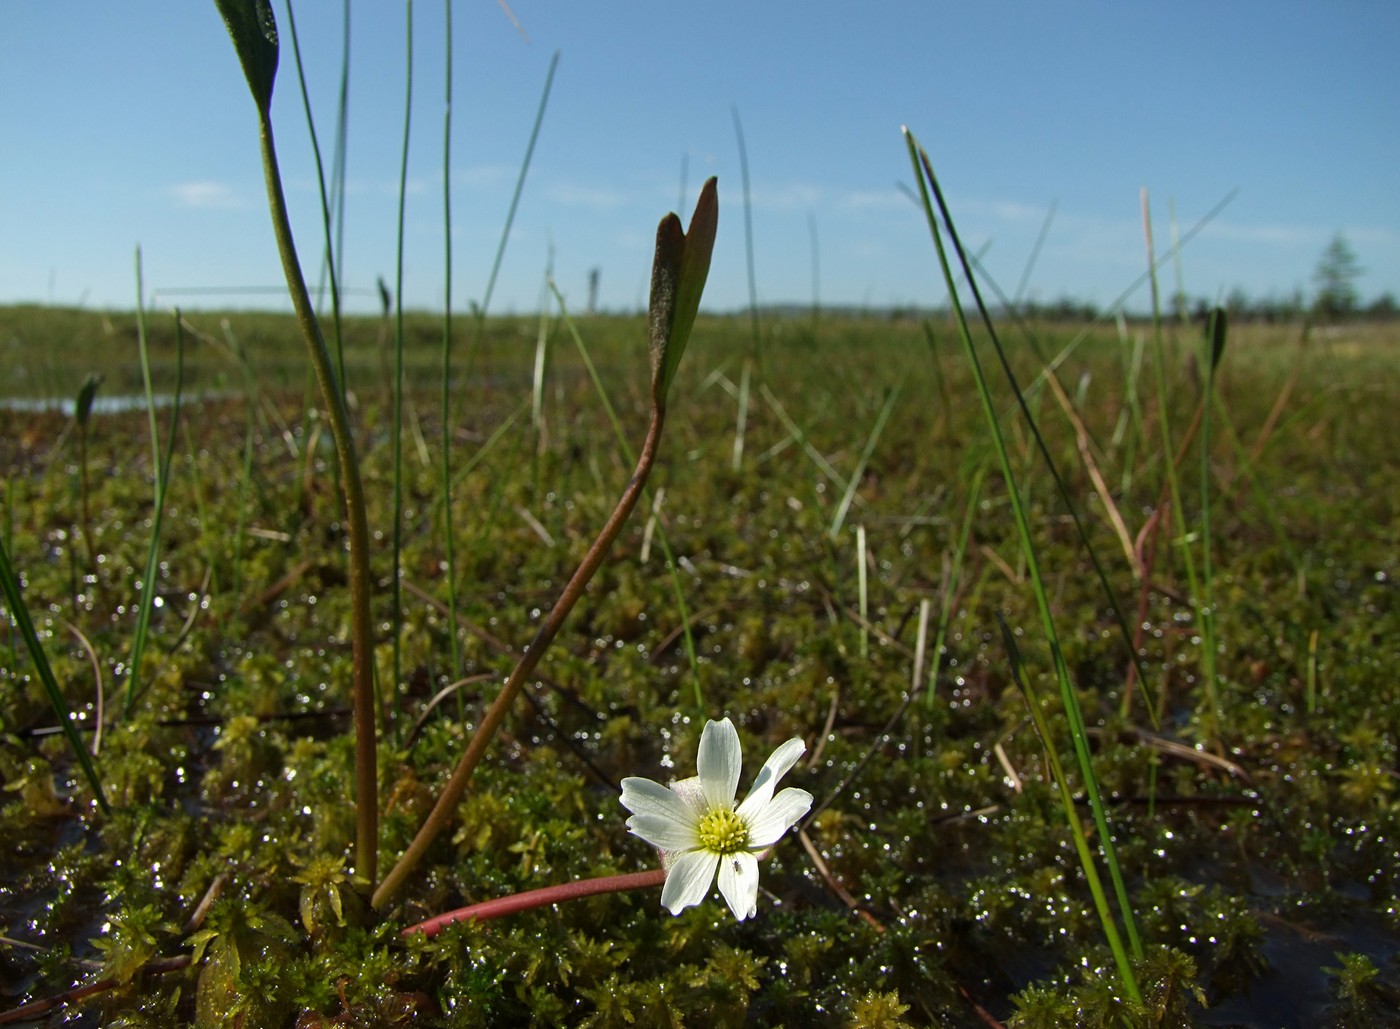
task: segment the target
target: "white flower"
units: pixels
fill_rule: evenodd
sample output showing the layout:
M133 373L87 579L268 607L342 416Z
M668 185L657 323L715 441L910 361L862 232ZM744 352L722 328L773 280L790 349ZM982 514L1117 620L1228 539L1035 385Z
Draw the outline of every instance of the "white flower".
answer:
M774 795L775 785L806 749L800 737L787 740L764 763L747 798L736 809L735 800L742 758L738 734L730 720L708 721L702 732L697 761L698 776L665 786L648 779L636 777L623 778L621 804L633 813L626 823L631 832L659 849L667 872L660 903L674 914L703 901L718 870L718 887L737 919L743 920L757 911L758 859L810 809L814 797L805 790L789 787Z

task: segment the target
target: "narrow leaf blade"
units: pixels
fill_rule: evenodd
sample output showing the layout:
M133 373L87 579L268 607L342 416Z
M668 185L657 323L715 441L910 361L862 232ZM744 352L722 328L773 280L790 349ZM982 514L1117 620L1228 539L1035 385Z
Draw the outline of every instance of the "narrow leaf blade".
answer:
M1221 307L1216 307L1210 312L1209 325L1211 371L1214 372L1222 359L1226 344L1228 321L1226 310Z
M666 375L669 346L676 317L676 304L685 246L685 236L679 219L673 212L663 218L658 226L653 266L649 310L650 355L652 368L653 401L659 407L664 407L669 380Z
M708 275L718 223L717 178L711 177L703 186L683 242L670 334L662 353L660 384L660 396L663 402L668 393L694 324Z
M214 0L234 44L254 99L263 114L268 114L270 108L279 52L277 29L274 14L269 0Z

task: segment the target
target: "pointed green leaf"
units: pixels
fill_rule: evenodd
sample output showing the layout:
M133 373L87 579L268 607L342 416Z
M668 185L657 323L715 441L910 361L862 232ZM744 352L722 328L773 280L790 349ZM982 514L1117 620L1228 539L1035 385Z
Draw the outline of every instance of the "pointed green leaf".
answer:
M97 771L78 733L32 620L20 588L19 580L4 544L0 540L0 591L9 610L9 617L28 648L37 674L60 726L93 791L96 800L103 813L110 811Z
M103 376L90 372L75 401L75 417L79 426L85 426L90 416L92 407L97 391L103 380Z
M274 14L269 0L214 0L225 23L236 49L251 91L261 113L265 115L269 112L279 53L277 29Z
M676 301L684 254L685 238L679 218L673 213L669 213L661 221L658 227L654 258L649 308L649 327L653 398L655 405L664 408L669 381L666 375L668 349L676 316Z
M695 320L710 266L718 219L717 180L712 176L703 187L687 231L681 235L679 218L669 214L658 228L656 259L654 263L651 322L654 402L663 407Z
M1211 352L1211 372L1215 371L1219 364L1225 348L1227 332L1227 314L1224 308L1216 307L1210 313L1208 329Z

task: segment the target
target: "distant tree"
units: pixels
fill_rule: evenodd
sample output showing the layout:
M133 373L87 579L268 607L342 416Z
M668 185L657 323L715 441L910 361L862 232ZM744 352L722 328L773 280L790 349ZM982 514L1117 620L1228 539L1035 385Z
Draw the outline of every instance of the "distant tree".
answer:
M1237 286L1230 292L1225 301L1225 308L1234 319L1240 321L1248 319L1254 312L1250 298L1242 287Z
M1377 320L1390 320L1395 318L1397 313L1397 305L1395 297L1389 293L1384 293L1372 302L1366 309L1366 314L1370 317Z
M1185 291L1177 290L1172 294L1171 301L1173 311L1177 318L1184 323L1189 321L1191 317L1190 304L1190 299Z
M1285 294L1271 293L1255 303L1256 316L1267 323L1295 320L1305 310L1302 290L1296 289Z
M1355 283L1362 270L1350 245L1342 234L1338 233L1323 252L1313 276L1318 289L1314 304L1314 312L1325 320L1342 318L1352 313L1358 306L1358 295Z
M591 315L596 313L599 289L601 269L598 267L594 267L589 270L588 277L588 298L587 313Z

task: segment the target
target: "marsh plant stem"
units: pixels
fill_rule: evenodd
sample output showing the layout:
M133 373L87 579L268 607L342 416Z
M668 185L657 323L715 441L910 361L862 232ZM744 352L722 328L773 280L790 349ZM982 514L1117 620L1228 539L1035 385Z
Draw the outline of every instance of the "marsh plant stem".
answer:
M334 247L331 201L328 197L322 158L307 87L292 4L289 0L287 7L289 32L300 91L316 173L326 253L325 277L329 284L332 316L332 333L340 385L345 388L345 365L338 271L339 260ZM340 193L343 197L343 157L337 153L335 160L341 160L341 173ZM337 143L343 126L344 114L342 110ZM345 21L345 31L348 37L348 10ZM342 89L347 71L343 66Z
M402 443L404 396L404 333L403 300L405 217L413 83L413 0L406 0L406 76L396 229L394 367L392 419L393 487L391 601L391 655L392 680L386 688L390 696L397 698L402 677L401 663L402 609L403 449Z
M1169 457L1174 454L1169 414L1165 347L1148 192L1144 188L1141 192L1141 209L1149 269L1154 360L1158 404L1157 419L1162 441L1162 455ZM1183 441L1182 450L1175 459L1166 461L1167 491L1170 501L1171 531L1179 535L1170 541L1180 550L1187 578L1189 601L1194 618L1199 626L1204 616L1200 581L1186 520L1178 467L1186 445ZM1216 685L1212 676L1207 679L1207 701L1201 727L1204 738L1217 753L1221 752L1219 711L1216 699ZM1186 435L1188 441L1195 435L1209 400L1208 395L1203 401Z
M301 271L281 180L269 110L259 105L260 144L273 229L295 313L328 414L337 455L349 537L349 585L350 589L356 780L356 837L353 863L357 877L372 885L377 877L378 822L376 724L370 596L369 536L363 487L343 391L337 377Z
M424 857L430 845L450 822L472 775L497 731L510 711L514 701L610 549L641 495L657 453L665 414L664 408L654 406L646 435L636 467L616 507L478 725L463 756L413 841L373 894L371 904L376 910L383 910Z
M452 680L462 679L463 674L458 624L456 553L452 506L451 419L451 354L453 333L452 310L452 270L451 161L453 61L452 2L445 3L445 91L443 161L444 296L440 412L444 515L444 536L451 649Z
M1009 455L982 365L968 327L938 223L940 216L982 309L983 305L947 205L927 155L907 129L904 134L920 191L920 197L950 298L950 302L978 392L994 451L997 455L1045 637L1050 653L1072 742L1100 842L1101 853L1108 868L1133 956L1141 959L1143 951L1119 867L1089 751L1087 729L1059 643L1021 489L1017 485ZM1142 996L1107 906L1096 895L1096 903L1126 991L1137 1001ZM1048 736L1045 742L1047 755L1058 761ZM1086 876L1091 874L1092 860L1085 866ZM1088 854L1081 850L1082 863ZM1013 652L1013 663L1020 657Z
M402 930L400 936L408 937L418 933L431 938L450 925L462 921L483 921L579 898L607 893L653 888L664 885L667 872L659 868L637 873L621 874L580 880L554 885L482 902L439 915Z
M138 614L122 711L123 717L130 714L139 686L140 670L149 636L149 629L155 594L155 583L159 570L159 558L163 520L175 439L178 431L184 375L184 338L178 308L175 315L177 348L176 379L172 394L171 420L165 453L162 457L151 377L142 291L141 256L139 246L136 251L136 271L138 298L138 342L151 436L154 485L154 503L151 534L138 602Z
M694 697L697 713L706 711L702 690L699 663L689 609L685 597L678 564L671 548L664 522L658 517L656 524L656 538L660 544L670 577L685 649L690 670ZM635 463L619 418L586 345L568 311L563 295L551 284L552 290L564 325L573 340L611 424L620 449L626 460ZM644 493L643 499L648 499L648 506L654 506Z

